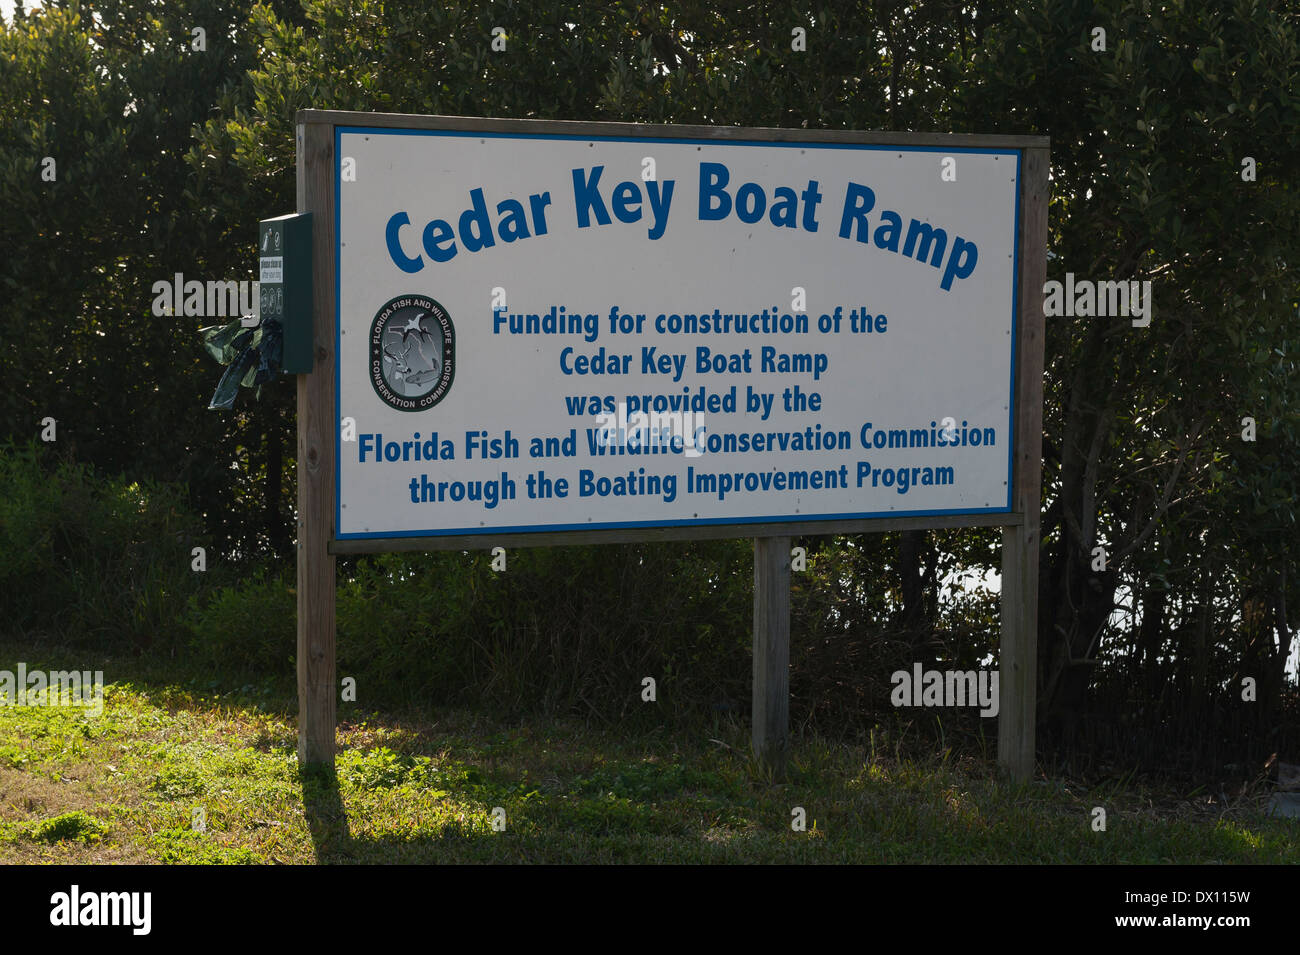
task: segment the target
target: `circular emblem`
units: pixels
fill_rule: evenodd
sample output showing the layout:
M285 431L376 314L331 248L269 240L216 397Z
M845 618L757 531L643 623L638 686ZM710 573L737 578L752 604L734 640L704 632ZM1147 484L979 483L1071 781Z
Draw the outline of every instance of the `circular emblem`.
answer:
M429 297L418 295L405 295L391 300L380 309L371 326L369 355L371 383L379 397L388 405L399 410L417 412L433 407L449 392L454 378L454 355L455 333L451 317L441 304Z

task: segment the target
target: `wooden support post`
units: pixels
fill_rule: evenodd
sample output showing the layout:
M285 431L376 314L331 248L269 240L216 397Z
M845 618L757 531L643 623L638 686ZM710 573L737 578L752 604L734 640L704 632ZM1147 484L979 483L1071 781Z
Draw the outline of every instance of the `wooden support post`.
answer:
M790 625L791 537L771 537L754 539L754 592L752 726L752 746L755 757L771 771L774 779L784 779L789 749L789 649Z
M1023 516L1023 524L1003 528L998 754L1000 764L1017 782L1029 779L1034 771L1037 687L1037 631L1044 348L1043 288L1046 275L1046 257L1049 149L1035 147L1024 150L1020 178L1020 213L1021 269L1018 297L1016 392L1015 455L1012 472L1012 511Z
M1028 543L1023 527L1005 527L1003 531L999 696L998 761L1015 781L1024 781L1032 777L1035 761L1036 698L1036 594L1027 600L1031 586L1036 592L1038 549Z
M298 498L297 557L297 676L299 700L299 765L334 766L336 726L335 601L335 557L328 550L334 530L336 430L334 380L335 319L333 190L334 184L333 128L320 122L297 125L297 210L313 212L312 254L314 371L297 376L297 465Z

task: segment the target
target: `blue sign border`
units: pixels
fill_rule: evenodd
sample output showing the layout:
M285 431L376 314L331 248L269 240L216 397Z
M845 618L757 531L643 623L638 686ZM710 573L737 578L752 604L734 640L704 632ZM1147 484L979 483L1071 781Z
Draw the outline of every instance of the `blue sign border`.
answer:
M575 531L694 526L733 526L955 515L1012 513L1015 438L1015 379L1018 355L1017 319L1019 304L1022 150L984 147L920 146L750 139L723 140L692 137L658 137L525 133L430 129L401 129L365 126L334 126L335 345L334 349L335 495L334 538L339 541ZM431 528L416 530L340 533L341 513L341 363L341 136L347 134L434 136L513 139L527 141L548 139L593 142L657 142L713 146L752 146L769 148L838 149L956 154L992 154L1015 157L1016 179L1013 241L1011 354L1008 411L1007 497L1005 506L997 507L786 515L755 518L704 518L671 520L532 525L482 528Z

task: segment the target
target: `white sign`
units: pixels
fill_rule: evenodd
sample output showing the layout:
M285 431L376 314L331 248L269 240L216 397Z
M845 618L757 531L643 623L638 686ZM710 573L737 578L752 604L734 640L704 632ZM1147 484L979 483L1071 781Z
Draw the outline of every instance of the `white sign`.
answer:
M338 539L1010 512L1018 154L1011 150L540 135L339 127L335 159L350 166L347 182L336 171L338 302L337 383Z

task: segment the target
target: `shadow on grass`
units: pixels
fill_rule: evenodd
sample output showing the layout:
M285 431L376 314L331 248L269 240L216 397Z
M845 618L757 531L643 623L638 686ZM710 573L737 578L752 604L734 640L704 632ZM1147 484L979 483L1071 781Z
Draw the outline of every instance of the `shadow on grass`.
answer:
M357 858L336 771L333 766L309 765L299 769L299 780L302 787L304 810L317 862L321 863L338 862L355 862Z

